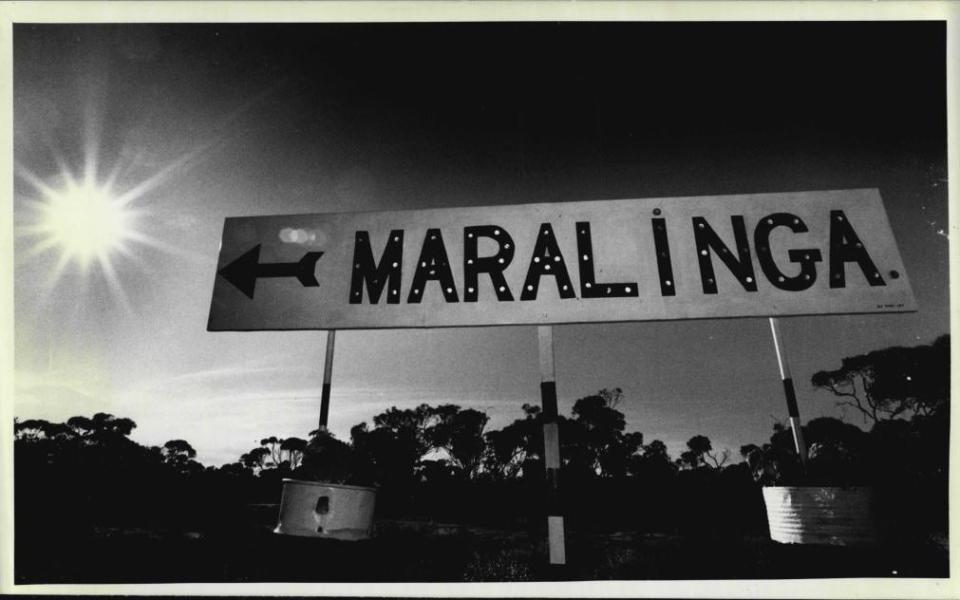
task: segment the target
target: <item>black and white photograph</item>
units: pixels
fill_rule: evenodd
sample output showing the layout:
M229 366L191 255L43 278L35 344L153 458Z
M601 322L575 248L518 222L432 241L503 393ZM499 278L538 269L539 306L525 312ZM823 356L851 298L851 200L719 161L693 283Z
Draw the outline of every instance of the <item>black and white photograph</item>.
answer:
M508 584L501 595L630 594L652 582L692 585L687 595L712 595L736 582L869 582L898 597L956 597L950 566L950 216L948 210L948 3L913 18L830 18L821 10L796 18L672 18L667 6L653 18L546 3L479 18L442 2L419 4L417 20L388 10L380 20L341 7L329 20L308 11L240 18L251 5L208 3L204 19L176 16L164 2L111 19L108 3L89 3L75 20L34 5L8 17L11 111L8 224L10 375L3 404L8 567L0 578L4 592L135 584L317 584L303 593L331 593L341 583L403 596L406 584L432 584L455 596L464 584Z

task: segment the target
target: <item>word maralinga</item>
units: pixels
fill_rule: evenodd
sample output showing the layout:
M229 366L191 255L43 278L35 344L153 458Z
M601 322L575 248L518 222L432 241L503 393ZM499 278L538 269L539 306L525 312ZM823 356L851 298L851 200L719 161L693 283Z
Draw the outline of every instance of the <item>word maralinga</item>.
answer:
M729 247L704 216L693 216L687 225L691 228L699 266L700 283L704 294L718 294L715 258L731 273L747 292L756 292L758 288L752 256L754 252L764 278L774 287L791 292L803 291L814 285L818 276L817 264L824 260L820 247L788 249L784 256L775 256L770 243L771 232L782 227L794 233L807 233L808 226L799 216L786 212L776 212L759 219L750 236L743 215L730 215L730 221L734 237ZM385 304L399 304L404 296L408 304L420 303L431 288L438 288L446 302L461 302L460 295L441 229L431 228L426 231L406 294L402 294L403 276L404 229L392 229L385 240L372 240L368 230L356 230L349 300L350 304L378 304L385 295ZM503 302L515 301L515 295L504 276L517 257L513 237L505 227L489 224L462 227L462 259L463 302L478 302L482 281L487 281L497 300ZM559 299L577 299L566 256L573 254L573 248L562 249L550 222L542 222L531 253L525 262L526 274L518 296L520 301L536 301L543 280L552 281ZM847 279L846 263L856 264L869 286L883 286L887 283L843 210L831 210L826 225L829 229L827 253L827 275L830 288L845 288ZM579 277L579 298L635 297L639 295L639 282L600 282L596 277L591 225L589 221L575 221L576 265ZM675 296L676 288L667 219L651 218L652 246L648 249L655 254L661 296ZM481 238L492 240L497 251L480 256L478 249ZM377 259L374 249L375 243L384 248ZM888 274L892 279L900 276L894 269Z
M715 196L578 201L389 211L229 217L225 221L208 325L210 331L420 328L763 317L769 316L912 312L917 306L878 189L857 189Z

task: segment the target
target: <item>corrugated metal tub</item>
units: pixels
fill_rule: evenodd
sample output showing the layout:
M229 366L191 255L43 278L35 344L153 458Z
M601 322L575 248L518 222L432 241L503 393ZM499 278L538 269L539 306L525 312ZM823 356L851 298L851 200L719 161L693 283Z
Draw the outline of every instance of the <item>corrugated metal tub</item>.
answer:
M877 530L874 512L874 499L872 487L826 487L804 486L800 487L763 487L763 495L766 506L771 539L783 543L847 545L871 544L877 541Z
M280 534L348 540L359 540L371 537L377 488L285 479L280 508L279 522L274 532Z

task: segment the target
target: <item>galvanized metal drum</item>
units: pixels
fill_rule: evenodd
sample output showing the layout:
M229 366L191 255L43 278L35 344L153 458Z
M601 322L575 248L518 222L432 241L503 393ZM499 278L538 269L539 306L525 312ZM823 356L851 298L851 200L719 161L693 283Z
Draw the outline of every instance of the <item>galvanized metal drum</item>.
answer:
M377 488L285 479L280 508L279 522L273 533L299 536L337 539L349 541L367 539L372 535L373 519Z
M848 545L870 544L877 541L878 535L874 510L873 489L865 487L826 487L805 486L801 487L763 487L763 495L766 506L771 539L783 543Z

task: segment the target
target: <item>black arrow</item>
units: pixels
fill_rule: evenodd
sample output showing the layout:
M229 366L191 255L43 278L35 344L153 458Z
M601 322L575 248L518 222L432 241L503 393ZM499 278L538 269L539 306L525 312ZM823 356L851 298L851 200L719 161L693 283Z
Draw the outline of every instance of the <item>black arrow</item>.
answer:
M307 252L297 263L259 263L259 255L261 246L259 244L217 272L250 298L253 299L256 280L263 277L296 277L304 287L318 287L319 283L314 275L315 264L324 252Z

